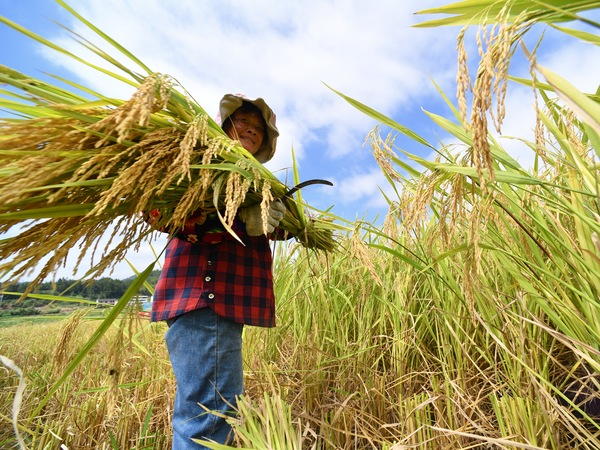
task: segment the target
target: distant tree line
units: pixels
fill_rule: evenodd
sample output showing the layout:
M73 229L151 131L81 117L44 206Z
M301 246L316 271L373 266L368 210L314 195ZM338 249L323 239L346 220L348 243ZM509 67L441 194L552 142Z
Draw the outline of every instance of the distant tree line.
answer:
M72 279L60 278L52 282L45 282L39 285L33 292L37 294L41 294L58 295L68 297L77 297L91 300L106 299L118 299L123 295L135 278L135 276L124 279L115 279L108 277L104 277L89 283L82 283ZM5 291L23 293L29 285L28 281L15 283L11 285L2 284L1 291ZM24 308L44 306L49 301L29 298L18 304ZM20 297L18 295L4 294L1 306L5 307L14 302ZM160 271L157 270L152 272L147 281L150 286L155 286ZM138 290L138 295L150 295L149 290L144 286Z

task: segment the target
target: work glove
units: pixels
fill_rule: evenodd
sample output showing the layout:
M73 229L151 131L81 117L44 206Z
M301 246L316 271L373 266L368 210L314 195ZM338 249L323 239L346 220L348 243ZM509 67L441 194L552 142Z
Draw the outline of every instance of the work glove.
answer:
M266 230L263 226L262 212L260 204L245 208L239 210L238 215L240 219L246 226L246 231L249 236L257 236L273 232L285 215L286 209L284 205L279 199L271 203L267 211Z

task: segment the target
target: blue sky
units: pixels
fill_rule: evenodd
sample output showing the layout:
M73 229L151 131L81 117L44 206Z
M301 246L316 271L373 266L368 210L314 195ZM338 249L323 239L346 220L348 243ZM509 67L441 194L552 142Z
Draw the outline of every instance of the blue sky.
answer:
M446 4L445 0L380 0L369 2L362 0L307 0L299 1L257 0L244 2L231 0L181 0L177 2L154 0L80 0L71 2L81 14L119 42L154 70L174 76L208 112L215 115L220 97L226 92L242 92L252 97L263 97L276 112L281 135L276 156L267 166L285 181L291 167L291 148L296 153L301 179L323 178L334 182L334 187L308 187L303 194L307 202L321 209L332 207L334 213L347 219L381 217L386 213L385 200L378 189L390 189L363 140L377 123L353 108L324 85L329 86L364 103L417 132L433 143L445 138L426 117L422 109L445 115L450 114L433 85L432 79L453 99L455 92L457 28L418 29L410 26L426 17L412 14L424 8ZM129 88L61 57L0 24L0 63L37 77L46 71L74 79L106 95L128 98L131 93ZM598 50L590 46L574 47L574 42L547 30L540 62L571 81L582 90L596 90L599 66ZM53 0L0 0L0 14L61 45L79 49L52 20L82 32L81 26ZM521 87L509 88L507 116L503 134L530 137L533 126L533 95ZM524 166L531 157L523 146L508 140L506 146ZM424 157L432 156L407 138L395 141L400 147ZM149 263L150 250L131 256L132 263L141 270ZM124 263L111 276L126 277L132 273ZM521 75L527 74L526 64L516 64L511 72ZM470 38L468 50L472 60L476 60L475 40ZM586 71L580 70L581 61L586 61Z

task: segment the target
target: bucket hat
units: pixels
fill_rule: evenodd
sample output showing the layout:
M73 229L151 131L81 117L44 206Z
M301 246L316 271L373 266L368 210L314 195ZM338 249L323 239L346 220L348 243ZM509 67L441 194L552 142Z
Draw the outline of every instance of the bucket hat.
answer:
M273 157L276 149L276 142L279 132L276 126L276 115L262 98L251 99L242 94L226 94L221 100L219 106L219 112L216 118L216 122L222 127L224 122L228 118L242 105L244 101L254 105L260 110L267 127L263 141L260 147L253 156L260 162L265 163Z

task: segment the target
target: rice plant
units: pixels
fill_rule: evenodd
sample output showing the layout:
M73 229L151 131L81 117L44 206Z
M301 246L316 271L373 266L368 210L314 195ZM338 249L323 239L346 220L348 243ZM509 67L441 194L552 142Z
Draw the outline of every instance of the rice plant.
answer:
M16 236L0 240L0 272L16 279L29 272L45 257L45 263L32 282L32 288L53 273L76 248L79 254L76 267L85 259L93 258L86 276L89 280L124 259L127 252L149 242L153 229L144 218L153 209L161 212L155 227L177 230L195 210L217 211L225 228L235 236L231 224L239 207L260 203L264 212L275 198L282 200L288 211L280 227L310 248L333 250L332 222L305 215L305 204L293 199L288 188L246 151L239 142L229 139L198 103L171 76L155 72L60 0L59 4L112 48L116 55L111 55L73 32L82 49L90 50L114 68L114 72L95 65L1 16L0 22L63 54L133 87L135 91L129 100L115 99L68 81L66 89L0 65L0 82L9 88L1 90L0 107L13 115L0 120L0 205L0 233L17 232ZM127 67L118 61L116 56L126 57L131 66ZM110 224L107 243L101 242Z
M463 145L443 146L430 143L412 131L340 92L346 101L393 130L383 137L379 127L368 136L375 158L399 196L389 199L389 212L383 225L356 222L339 240L340 253L308 252L300 245L276 246L275 273L279 327L268 330L248 327L245 331L246 394L239 404L240 415L234 421L237 448L370 449L565 449L594 449L600 447L600 413L597 409L600 355L598 286L599 272L597 160L600 147L597 93L584 94L545 68L535 66L535 80L511 80L531 86L539 101L536 141L527 143L538 159L534 169L521 167L490 134L487 124L495 88L500 95L494 118L500 126L506 65L520 38L537 21L561 21L578 17L578 12L600 6L599 2L460 2L435 11L459 15L423 25L477 24L480 18L499 25L488 37L489 56L484 53L478 83L467 82L457 90L476 87L471 108L464 94L455 105L444 95L455 120L427 111L428 118ZM169 440L169 412L174 386L162 340L163 325L150 325L116 315L102 334L82 326L84 316L75 316L60 329L31 330L24 326L1 330L0 354L5 354L27 373L28 386L17 424L30 448L163 448ZM438 159L429 162L396 146L396 134L405 136L438 153ZM2 405L10 405L19 381L11 374L2 393ZM562 26L564 34L598 44L598 40ZM8 426L0 444L12 445L16 440ZM482 70L498 65L497 84ZM9 424L8 407L1 414L2 424ZM79 365L70 363L83 354Z

